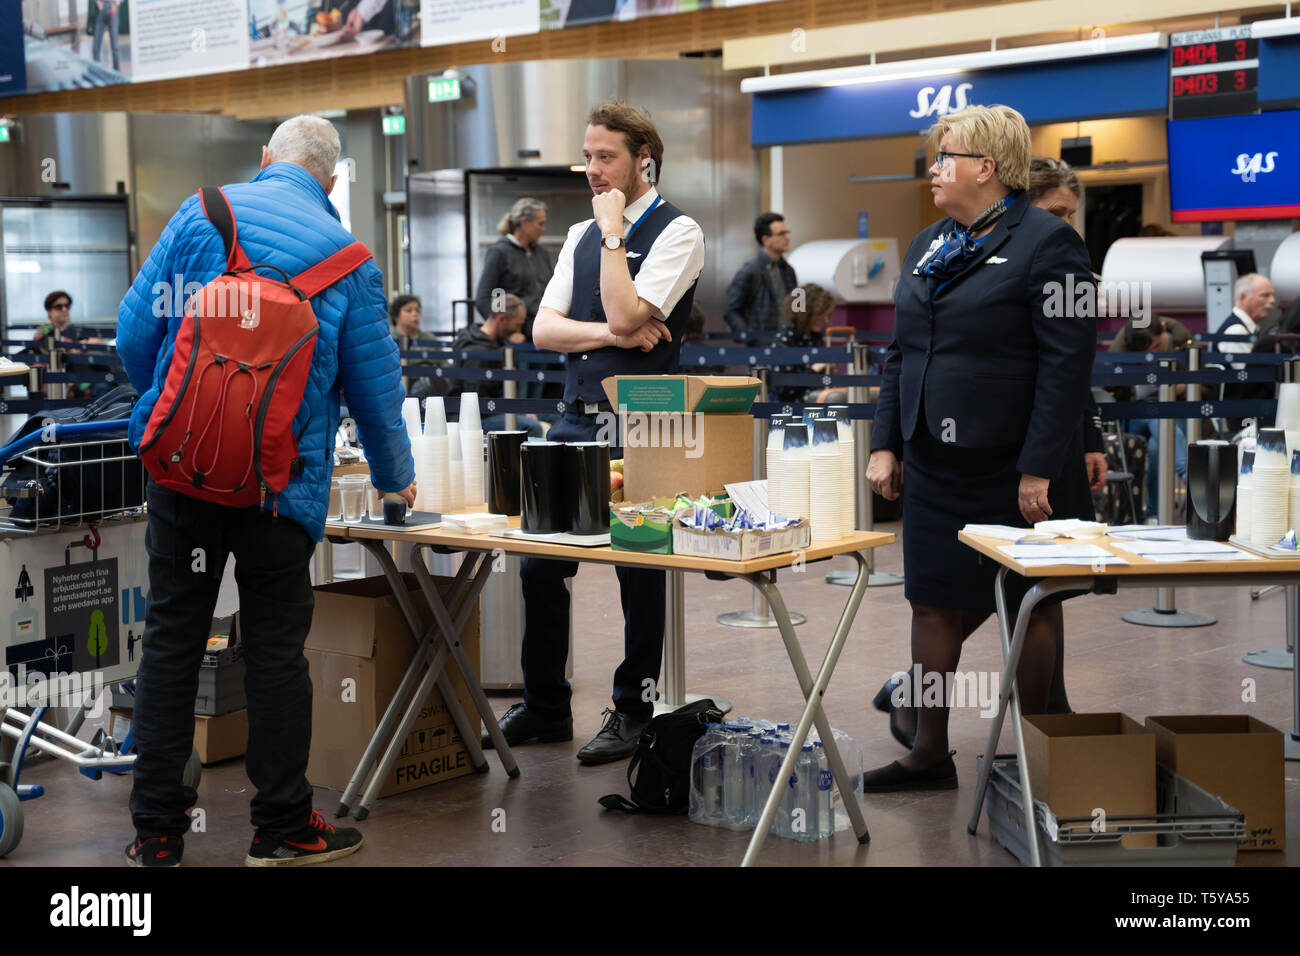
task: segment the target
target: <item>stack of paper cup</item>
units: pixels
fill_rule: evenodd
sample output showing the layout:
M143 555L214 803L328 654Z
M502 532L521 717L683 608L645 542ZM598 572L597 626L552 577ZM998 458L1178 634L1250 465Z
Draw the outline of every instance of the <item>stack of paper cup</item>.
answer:
M1300 448L1300 383L1284 383L1279 386L1276 427L1283 430L1286 436L1288 459Z
M425 398L424 405L423 449L424 471L428 473L426 478L420 477L420 471L417 467L417 480L419 487L421 510L430 511L441 514L447 512L449 503L447 496L450 481L449 472L449 454L447 446L447 426L445 404L441 396Z
M784 510L777 513L792 518L810 518L810 460L811 454L808 425L792 421L783 428L783 451L780 465L781 471L782 503Z
M783 489L782 482L783 470L781 466L784 427L792 416L778 412L771 417L765 454L767 481L767 498L769 510L782 515Z
M485 501L486 493L484 486L485 465L484 467L485 439L483 432L477 429L466 430L463 422L460 434L461 451L463 463L463 488L466 505L475 506Z
M449 481L448 480L447 509L452 513L460 512L466 502L464 491L464 462L458 422L447 422L447 450Z
M405 427L413 448L416 441L421 435L421 424L420 403L418 398L407 398L403 401L402 410L402 416Z
M856 528L857 521L856 502L856 445L848 405L829 405L829 410L837 420L838 434L841 449L840 458L841 471L840 486L843 492L841 523L841 536L851 534Z
M1300 449L1292 453L1291 466L1289 509L1290 529L1294 529L1296 524L1300 524Z
M464 473L463 490L465 505L477 505L485 500L486 494L484 484L484 463L485 441L480 418L479 397L476 392L465 392L460 397L459 430Z
M1255 452L1253 474L1251 530L1250 544L1265 548L1276 543L1290 529L1289 514L1291 475L1289 462L1286 452L1286 438L1283 429L1260 429Z
M839 486L842 477L841 460L842 449L839 444L837 421L830 417L820 417L814 420L809 472L811 537L813 541L836 541L841 535L842 510L841 506L842 494Z
M1254 450L1246 450L1243 444L1236 494L1235 536L1249 543L1251 535L1253 508L1253 470Z

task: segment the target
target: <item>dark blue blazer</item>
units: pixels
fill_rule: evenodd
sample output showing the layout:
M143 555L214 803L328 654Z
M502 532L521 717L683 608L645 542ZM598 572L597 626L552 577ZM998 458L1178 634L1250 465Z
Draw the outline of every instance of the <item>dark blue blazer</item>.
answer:
M1079 300L1079 289L1094 282L1087 248L1077 232L1061 219L1031 205L1023 194L998 221L971 262L946 284L913 272L936 238L955 226L948 217L922 231L908 247L894 298L896 313L895 335L888 352L872 435L871 450L888 448L902 459L903 444L914 436L924 395L925 426L937 440L973 449L1019 445L1018 471L1053 480L1060 475L1083 414L1096 348L1095 311Z

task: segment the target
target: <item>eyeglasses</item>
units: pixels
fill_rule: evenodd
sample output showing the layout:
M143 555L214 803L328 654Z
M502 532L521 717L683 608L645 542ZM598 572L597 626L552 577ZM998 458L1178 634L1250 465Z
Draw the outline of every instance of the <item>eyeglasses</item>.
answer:
M770 232L770 236L775 238L784 237L791 235L791 231L787 229L783 231L774 231Z
M60 302L62 303L57 303L51 306L51 310L69 310L71 302Z
M935 165L942 166L946 164L949 159L960 157L967 158L984 158L984 154L978 154L963 152L952 152L940 150L936 153Z

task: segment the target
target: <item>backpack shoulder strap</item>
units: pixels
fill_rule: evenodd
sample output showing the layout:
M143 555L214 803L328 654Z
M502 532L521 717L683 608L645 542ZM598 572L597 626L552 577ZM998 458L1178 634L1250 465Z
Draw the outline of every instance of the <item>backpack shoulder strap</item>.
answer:
M227 269L232 271L249 267L251 264L238 243L237 226L231 207L221 188L213 186L200 187L199 193L201 205L206 216L217 229L222 238L227 257Z
M372 258L372 254L361 241L354 241L314 266L295 276L289 283L301 291L308 300L352 272Z

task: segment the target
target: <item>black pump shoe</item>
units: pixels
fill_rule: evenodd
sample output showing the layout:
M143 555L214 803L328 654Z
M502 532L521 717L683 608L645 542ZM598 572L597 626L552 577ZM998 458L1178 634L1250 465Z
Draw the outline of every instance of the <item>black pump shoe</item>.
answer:
M948 755L925 769L909 771L896 761L887 766L865 773L863 777L863 793L879 793L918 790L948 790L957 789L958 783L955 765L952 756L956 751L950 751Z

